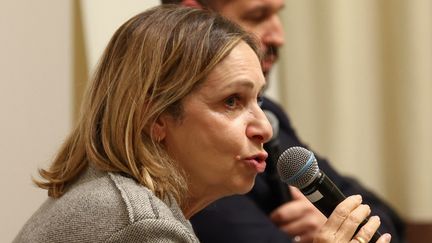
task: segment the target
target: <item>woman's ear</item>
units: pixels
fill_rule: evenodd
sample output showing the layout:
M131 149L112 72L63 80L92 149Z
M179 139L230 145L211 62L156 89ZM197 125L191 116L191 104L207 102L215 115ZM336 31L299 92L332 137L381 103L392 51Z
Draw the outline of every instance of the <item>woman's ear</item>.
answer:
M198 0L183 0L182 3L183 6L195 8L201 9L203 8L201 4L198 2L196 1Z
M167 123L167 116L163 114L162 115L158 117L154 123L151 128L152 137L158 142L160 142L165 139L166 135Z

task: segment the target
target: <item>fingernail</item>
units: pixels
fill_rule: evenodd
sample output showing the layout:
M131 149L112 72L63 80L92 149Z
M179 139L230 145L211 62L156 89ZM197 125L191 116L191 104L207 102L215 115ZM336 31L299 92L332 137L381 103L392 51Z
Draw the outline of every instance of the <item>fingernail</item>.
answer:
M359 201L361 202L362 200L362 196L358 194L354 196L356 197L355 198Z
M392 241L391 240L391 235L389 233L385 233L384 236L385 240L388 242Z
M372 216L370 219L376 220L376 221L380 222L380 217L376 215Z

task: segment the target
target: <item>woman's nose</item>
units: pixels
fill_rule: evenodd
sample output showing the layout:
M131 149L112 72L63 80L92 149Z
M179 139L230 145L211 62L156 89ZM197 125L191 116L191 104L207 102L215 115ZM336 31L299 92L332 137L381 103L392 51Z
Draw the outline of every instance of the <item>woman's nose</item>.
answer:
M256 140L261 143L265 143L269 141L271 139L272 135L273 134L271 125L268 120L261 108L258 108L254 115L254 119L249 125L246 130L247 136L251 139Z

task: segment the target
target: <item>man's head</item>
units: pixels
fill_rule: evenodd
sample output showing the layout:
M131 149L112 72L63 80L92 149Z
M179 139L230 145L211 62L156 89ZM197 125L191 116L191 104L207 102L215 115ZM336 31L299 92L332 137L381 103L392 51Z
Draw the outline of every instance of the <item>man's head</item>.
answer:
M181 4L185 6L207 8L217 12L243 27L246 30L256 35L260 41L264 54L262 65L264 73L267 75L278 56L278 48L283 45L284 41L283 30L278 13L284 7L284 0L162 0L162 3L170 3Z

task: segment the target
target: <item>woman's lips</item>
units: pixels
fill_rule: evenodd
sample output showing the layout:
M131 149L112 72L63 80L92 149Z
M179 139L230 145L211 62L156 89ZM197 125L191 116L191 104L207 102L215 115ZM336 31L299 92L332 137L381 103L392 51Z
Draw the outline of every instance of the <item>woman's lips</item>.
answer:
M245 162L250 166L254 168L257 173L261 173L265 171L266 165L266 164L265 160L250 159L246 159Z
M266 152L261 152L253 156L246 158L245 161L248 164L252 167L254 168L257 173L263 173L266 167L266 163L265 160L267 159L268 155Z

